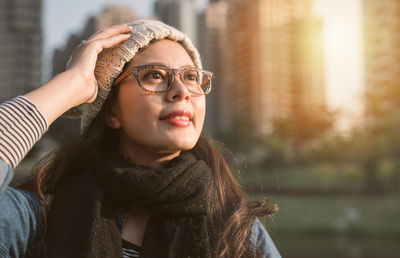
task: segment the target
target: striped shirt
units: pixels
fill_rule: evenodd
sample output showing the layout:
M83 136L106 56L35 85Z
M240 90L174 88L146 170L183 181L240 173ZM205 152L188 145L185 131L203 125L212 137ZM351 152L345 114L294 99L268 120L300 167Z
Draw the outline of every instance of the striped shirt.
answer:
M138 246L123 239L122 238L122 242L123 256L125 258L133 258L140 257L141 249L142 248Z
M15 168L27 153L48 129L48 123L45 117L36 105L29 99L23 96L18 96L18 97L0 104L0 158L14 168ZM141 247L122 239L123 253L123 258L132 258L139 257L141 252Z
M11 100L5 102L0 105L0 158L10 165L14 168L16 167L26 154L48 129L48 122L37 106L30 100L23 96L19 96Z

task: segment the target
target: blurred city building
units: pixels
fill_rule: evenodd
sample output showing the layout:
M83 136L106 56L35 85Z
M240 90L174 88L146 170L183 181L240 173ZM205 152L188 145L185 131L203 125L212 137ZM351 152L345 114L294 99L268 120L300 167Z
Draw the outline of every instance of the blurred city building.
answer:
M272 130L273 120L280 118L285 118L295 114L300 109L317 107L325 102L323 75L322 32L322 23L312 13L312 0L289 0L285 1L263 0L241 1L231 0L232 10L229 17L231 50L230 63L232 67L233 84L229 86L234 89L234 113L239 121L249 121L259 133L268 133ZM313 95L306 95L312 91Z
M67 41L65 47L61 49L55 49L53 57L53 76L65 70L66 64L74 49L81 41L86 39L95 32L103 28L114 25L132 21L136 18L131 8L123 6L107 6L101 14L89 18L81 33L71 35ZM52 131L58 132L53 135L64 135L65 140L66 139L71 136L76 136L80 134L80 120L76 119L71 119L60 117L52 126ZM64 139L58 139L62 141Z
M42 4L42 0L2 0L0 3L0 67L0 88L1 92L0 101L5 101L18 95L23 94L41 85L42 32L41 26Z
M155 14L162 21L172 26L177 28L182 31L190 37L195 46L198 46L197 37L197 17L196 0L158 0L155 4L154 8Z
M294 115L300 111L304 111L304 109L312 109L310 110L320 109L325 110L326 105L325 94L324 72L323 41L322 33L323 27L322 20L311 14L291 23L292 36L291 49L292 51L291 56L292 60L291 65L291 80L290 84L291 92L291 114Z
M204 125L205 129L209 134L214 135L221 131L221 128L229 128L233 122L233 115L230 109L231 103L233 96L233 91L226 85L229 85L230 73L229 64L227 63L228 55L227 47L229 43L228 38L228 30L227 17L229 9L228 3L224 1L211 0L205 11L198 16L198 33L199 51L201 55L204 69L212 71L215 77L212 83L212 92L207 97L206 120Z
M392 87L400 87L399 81L400 69L400 1L396 0L383 0L379 1L371 0L363 0L364 12L364 29L365 51L365 79L367 93L375 95L381 101L385 101L395 96L384 96L389 95ZM367 99L367 113L371 119L375 103L371 99ZM391 112L391 110L386 111Z
M213 91L214 96L209 98L207 127L212 132L222 132L246 123L251 126L259 133L266 134L272 132L274 119L291 117L301 110L306 109L310 110L325 107L325 90L323 68L322 29L322 21L312 14L312 0L289 0L285 1L261 0L242 1L238 0L221 0L211 1L205 12L203 19L204 28L200 30L200 44L205 64L209 65L210 69L216 72L217 77Z

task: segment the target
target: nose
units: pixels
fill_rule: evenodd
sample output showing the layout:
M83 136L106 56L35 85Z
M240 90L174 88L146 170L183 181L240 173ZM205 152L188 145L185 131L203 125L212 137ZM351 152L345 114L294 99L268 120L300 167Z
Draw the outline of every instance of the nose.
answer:
M176 101L180 101L184 100L189 101L191 97L191 94L183 82L181 77L179 73L175 71L173 84L167 93L167 99L169 102Z

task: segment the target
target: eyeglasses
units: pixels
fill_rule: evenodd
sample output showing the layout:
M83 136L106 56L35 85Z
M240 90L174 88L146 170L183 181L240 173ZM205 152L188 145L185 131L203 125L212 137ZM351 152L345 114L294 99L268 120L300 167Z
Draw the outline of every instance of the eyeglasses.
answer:
M175 75L178 74L181 80L189 91L190 92L195 95L201 95L208 94L211 90L211 81L213 77L213 73L208 71L194 68L173 69L157 65L144 65L142 66L132 67L115 80L113 84L116 85L126 79L130 75L134 76L142 90L151 93L162 93L168 91L172 86L175 79Z

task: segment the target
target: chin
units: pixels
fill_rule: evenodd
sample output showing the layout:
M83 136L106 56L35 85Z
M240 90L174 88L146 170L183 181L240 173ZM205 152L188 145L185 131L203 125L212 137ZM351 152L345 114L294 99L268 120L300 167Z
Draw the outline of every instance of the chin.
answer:
M176 145L176 147L174 149L178 151L185 151L193 149L194 145L195 147L195 142L194 144L190 144Z
M173 147L171 148L178 151L182 151L191 150L196 144L198 139L194 140L186 141L178 140L180 141L174 141L169 144L170 147Z

